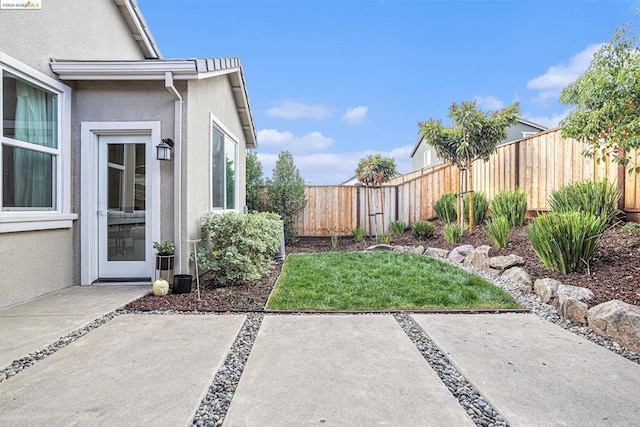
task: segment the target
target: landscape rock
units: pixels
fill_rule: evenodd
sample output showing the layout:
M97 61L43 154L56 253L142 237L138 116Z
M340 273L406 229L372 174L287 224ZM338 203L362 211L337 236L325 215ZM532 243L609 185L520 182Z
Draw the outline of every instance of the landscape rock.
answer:
M502 271L506 270L512 267L524 265L524 259L518 255L513 254L506 256L498 256L489 258L489 264L491 268L496 269Z
M464 245L454 248L448 255L448 260L452 262L458 263L462 263L467 255L473 251L474 247L471 245Z
M581 287L566 285L559 285L557 291L558 306L564 299L575 299L582 302L587 302L595 298L594 293L589 289Z
M368 247L364 250L369 252L376 251L393 251L394 249L395 248L391 245L379 244Z
M419 245L420 246L412 247L409 252L414 254L421 255L424 253L425 249L423 246Z
M588 306L586 303L574 298L563 298L559 303L558 310L559 314L564 318L572 321L580 325L587 325L587 316Z
M399 245L395 245L394 247L393 245L393 251L396 252L402 252L400 253L408 252L408 251L410 247L406 246Z
M438 258L443 259L447 258L449 252L448 250L430 247L427 247L425 251L424 250L424 255L427 256L434 258Z
M513 267L503 272L501 277L510 279L516 282L520 285L519 288L522 292L531 292L532 286L532 281L530 276L525 270L520 267Z
M488 254L491 247L486 245L484 245L477 248L467 255L463 262L463 265L470 266L481 269L489 269L489 258Z
M587 314L588 326L596 332L612 339L632 350L636 352L640 352L640 307L629 304L619 300L613 300L598 305L588 310Z
M549 278L545 278L536 280L533 286L534 292L541 297L542 302L550 304L554 304L557 298L557 293L559 286L562 286L562 283L556 280Z

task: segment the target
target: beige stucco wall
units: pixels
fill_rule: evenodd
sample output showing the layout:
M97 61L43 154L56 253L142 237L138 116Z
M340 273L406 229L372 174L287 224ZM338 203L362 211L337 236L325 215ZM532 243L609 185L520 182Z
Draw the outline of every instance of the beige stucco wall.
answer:
M73 285L72 271L69 267L73 264L72 229L62 229L59 230L7 233L0 234L0 308L5 307L51 292Z
M188 119L186 125L187 140L183 150L183 168L186 172L183 184L183 204L183 228L182 233L185 238L200 237L200 218L210 210L210 192L209 187L211 131L210 118L210 112L238 139L238 197L240 210L246 203L246 179L245 175L246 155L246 142L239 117L228 77L224 76L189 82L187 111Z
M0 50L20 61L44 73L54 77L49 65L51 59L78 60L104 60L115 59L124 60L145 59L129 30L125 21L113 0L43 0L41 10L2 10L0 14Z

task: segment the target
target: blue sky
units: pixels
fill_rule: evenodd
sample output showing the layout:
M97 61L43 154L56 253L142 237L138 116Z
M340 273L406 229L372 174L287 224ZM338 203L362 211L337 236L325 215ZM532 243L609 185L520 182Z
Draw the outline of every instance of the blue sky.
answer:
M280 150L290 150L304 179L311 184L338 184L353 175L358 160L368 154L379 153L394 157L402 174L411 171L410 153L418 138L417 122L431 118L446 120L450 103L476 99L483 109L492 110L520 101L522 117L553 128L570 108L559 103L559 92L585 70L599 44L609 41L618 26L638 19L639 0L473 1L275 1L137 0L165 59L177 58L238 56L242 59L259 142L258 154L268 177Z

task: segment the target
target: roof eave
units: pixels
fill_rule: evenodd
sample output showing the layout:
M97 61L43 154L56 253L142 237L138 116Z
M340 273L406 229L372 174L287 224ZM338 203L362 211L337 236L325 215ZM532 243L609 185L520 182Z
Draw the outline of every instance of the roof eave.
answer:
M122 14L131 32L132 36L141 49L145 58L150 59L162 59L162 55L156 42L135 0L113 0L116 5Z

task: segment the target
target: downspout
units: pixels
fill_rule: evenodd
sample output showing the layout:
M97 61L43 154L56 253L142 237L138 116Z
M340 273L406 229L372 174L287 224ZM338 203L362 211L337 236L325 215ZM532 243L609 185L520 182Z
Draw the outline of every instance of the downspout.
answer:
M170 72L165 72L165 87L174 99L174 151L173 149L174 159L173 163L174 171L174 230L175 252L175 271L182 274L182 247L183 243L182 236L182 166L181 162L182 142L182 121L183 101L181 96L173 84L173 74Z

